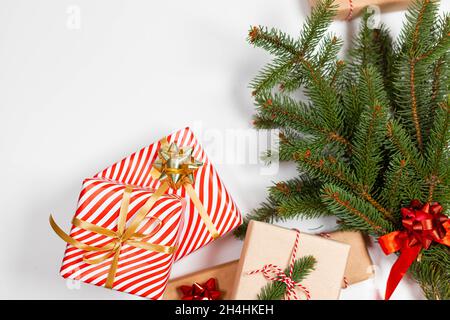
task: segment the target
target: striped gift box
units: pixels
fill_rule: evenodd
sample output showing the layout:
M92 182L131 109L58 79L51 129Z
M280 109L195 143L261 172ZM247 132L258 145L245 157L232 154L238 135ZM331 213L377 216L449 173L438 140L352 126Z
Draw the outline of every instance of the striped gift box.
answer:
M124 243L120 249L117 267L112 289L137 295L151 299L161 299L165 290L175 255L146 250ZM125 184L103 179L91 178L84 181L77 208L75 218L113 231L117 231L119 213L124 196ZM163 195L154 204L136 231L151 236L145 240L149 243L171 247L176 247L179 243L183 217L186 201L175 195ZM65 278L73 279L100 286L104 286L111 266L112 257L98 264L88 264L82 259L87 255L85 251L68 244L65 253L61 269L61 275ZM139 210L155 192L151 188L133 187L131 193L126 221L128 226ZM102 235L73 226L69 236L84 244L92 246L101 247L112 241L110 237ZM91 253L89 258L95 258L102 253ZM159 228L155 230L155 221L161 222Z
M190 129L185 128L166 137L169 143L175 143L180 147L193 147L193 157L204 164L196 171L194 187L196 193L210 217L220 236L225 234L242 224L242 218L239 210L203 149ZM158 157L158 153L161 143L156 142L138 151L100 172L95 176L129 184L157 189L161 184L159 180L152 177L151 173L152 165ZM192 201L188 197L184 188L180 188L177 190L169 189L167 193L179 195L187 200L187 204L179 248L176 254L176 261L213 241L213 238L203 222L199 213Z

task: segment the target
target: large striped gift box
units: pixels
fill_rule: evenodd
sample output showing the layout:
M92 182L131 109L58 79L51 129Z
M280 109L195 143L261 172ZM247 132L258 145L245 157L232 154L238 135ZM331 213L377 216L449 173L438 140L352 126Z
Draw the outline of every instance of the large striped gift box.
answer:
M110 180L91 178L84 181L74 219L90 224L91 228L101 227L117 233L120 213L126 218L124 226L125 232L142 210L145 216L138 225L134 234L146 235L141 242L145 242L143 247L133 241L125 242L119 235L117 244L123 241L118 251L117 268L110 287L116 290L152 299L161 299L165 289L175 257L174 253L179 242L186 201L178 196L174 195L161 195L148 211L149 203L154 192L151 188L130 186ZM105 260L93 264L85 261L99 259L106 252L89 252L68 243L60 272L64 278L74 279L100 286L106 286L114 254L107 256ZM114 240L111 236L96 233L77 226L75 222L68 236L82 244L102 248ZM144 249L147 244L161 248L174 248L170 253L154 250ZM123 208L125 195L128 191L127 207Z
M184 128L166 137L168 143L175 143L180 147L193 147L193 158L204 163L195 173L195 181L193 187L220 236L225 234L239 226L242 222L241 214L204 150L194 135L190 128ZM151 173L152 165L158 157L158 151L161 146L161 140L134 153L97 174L96 176L127 184L157 189L161 184L160 180L153 177ZM186 193L185 187L175 190L170 188L167 193L179 195L187 200L187 204L179 248L176 254L176 261L214 240L192 200Z

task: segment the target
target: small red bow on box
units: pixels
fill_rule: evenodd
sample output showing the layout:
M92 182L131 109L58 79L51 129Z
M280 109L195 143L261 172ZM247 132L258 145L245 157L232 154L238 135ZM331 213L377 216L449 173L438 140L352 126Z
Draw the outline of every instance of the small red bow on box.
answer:
M438 203L427 203L422 205L419 200L413 200L409 207L401 209L403 230L399 231L394 231L379 238L379 243L385 254L389 254L395 252L400 251L400 256L394 264L391 270L386 287L385 299L388 300L396 288L398 284L410 266L418 256L422 249L428 249L433 241L450 247L450 219L442 213L443 207Z
M179 287L179 288L183 294L182 300L217 300L221 297L222 293L217 289L216 279L210 278L206 283L200 284L196 282L191 286L183 286Z

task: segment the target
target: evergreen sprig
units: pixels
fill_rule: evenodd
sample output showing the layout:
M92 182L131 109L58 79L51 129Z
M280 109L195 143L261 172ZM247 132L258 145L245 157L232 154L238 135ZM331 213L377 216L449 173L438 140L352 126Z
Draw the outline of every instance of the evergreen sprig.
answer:
M296 260L294 263L292 278L292 280L296 282L300 282L306 278L315 268L316 260L313 256L305 256ZM257 296L258 300L281 300L285 296L286 290L286 283L279 281L272 281L262 288L260 294ZM290 268L288 266L283 272L289 277Z
M450 215L450 17L448 13L439 15L438 0L415 0L406 14L404 24L397 39L392 38L386 26L373 27L373 18L369 12L362 14L361 25L344 60L338 56L344 41L327 31L336 12L332 0L322 0L315 8L304 24L298 37L292 37L281 31L260 26L251 28L248 39L250 43L271 53L275 57L260 73L251 84L256 106L255 127L261 129L276 128L280 130L280 160L296 162L299 177L283 182L277 182L269 188L267 201L245 217L244 224L234 232L239 237L243 237L250 219L271 222L295 218L313 218L324 215L335 215L340 221L340 230L359 230L377 237L402 228L400 210L414 198L424 202L438 202L444 207L444 214ZM411 265L410 272L420 284L429 299L450 299L450 267L449 248L434 242L429 250L423 250L420 260ZM295 91L300 91L305 98L299 99Z

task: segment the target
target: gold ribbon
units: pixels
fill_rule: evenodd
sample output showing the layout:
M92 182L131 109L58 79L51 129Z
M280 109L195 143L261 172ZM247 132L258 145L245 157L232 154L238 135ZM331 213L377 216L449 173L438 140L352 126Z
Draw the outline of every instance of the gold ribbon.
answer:
M148 239L159 231L162 225L162 221L154 217L146 217L148 213L155 203L165 192L168 188L168 185L161 185L140 209L132 219L131 223L126 228L126 221L132 190L131 185L125 188L118 219L117 231L113 231L76 218L73 219L73 225L85 230L112 238L113 241L101 247L92 246L82 243L66 234L55 222L52 216L49 217L50 224L56 234L66 242L80 249L87 251L83 256L83 262L90 264L98 264L105 261L113 256L105 287L112 288L118 265L119 258L122 246L126 244L149 251L153 251L168 254L172 254L176 251L176 246L167 246L146 242ZM158 224L156 228L149 234L136 233L136 230L145 218L157 220ZM94 259L88 258L88 252L101 252L104 254L99 257Z
M191 199L206 227L210 233L213 239L217 239L220 235L197 195L193 187L194 182L194 173L203 163L194 159L192 155L192 148L180 148L174 143L169 144L166 138L164 138L160 141L161 146L158 152L159 157L153 165L150 173L154 179L159 179L162 183L158 189L171 187L176 190L183 187Z

